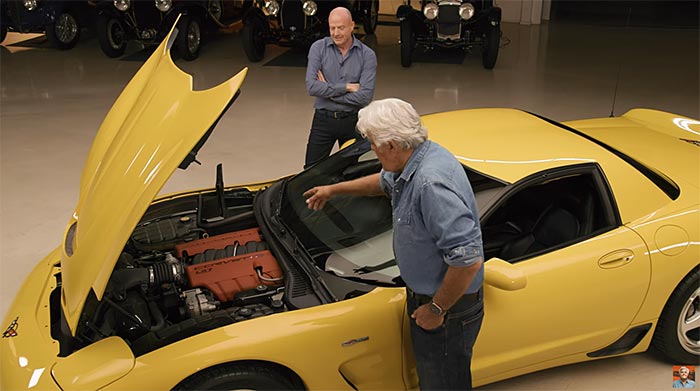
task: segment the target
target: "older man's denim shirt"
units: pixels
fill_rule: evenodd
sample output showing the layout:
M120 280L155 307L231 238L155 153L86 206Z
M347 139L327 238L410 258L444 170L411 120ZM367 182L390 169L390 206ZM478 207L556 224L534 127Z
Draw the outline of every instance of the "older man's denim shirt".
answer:
M442 284L448 266L462 267L471 265L483 259L483 244L474 195L464 169L451 153L438 144L427 140L416 148L401 173L381 172L381 188L392 198L394 235L393 242L395 256L403 279L409 288L417 293L433 296ZM474 293L482 287L484 268L483 263L466 293Z
M374 51L359 40L353 36L353 43L344 58L330 36L326 37L313 43L309 50L307 67L305 79L309 95L316 96L314 108L334 111L356 111L369 104L374 96L377 61ZM360 89L356 92L346 92L346 83L360 83ZM326 82L319 81L317 73L321 69Z

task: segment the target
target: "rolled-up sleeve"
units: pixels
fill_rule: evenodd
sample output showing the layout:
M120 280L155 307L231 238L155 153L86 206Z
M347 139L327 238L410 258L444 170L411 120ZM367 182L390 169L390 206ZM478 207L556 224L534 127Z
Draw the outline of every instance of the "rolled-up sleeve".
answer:
M393 186L393 177L392 179L393 174L382 169L380 173L380 187L381 189L387 196L391 197L392 194L391 194Z
M475 215L476 211L472 211L460 196L444 184L437 182L429 182L421 185L419 204L420 212L423 216L423 222L435 241L437 247L441 250L444 261L450 266L460 267L469 266L483 259L483 252L481 244L480 231L477 223L478 219Z

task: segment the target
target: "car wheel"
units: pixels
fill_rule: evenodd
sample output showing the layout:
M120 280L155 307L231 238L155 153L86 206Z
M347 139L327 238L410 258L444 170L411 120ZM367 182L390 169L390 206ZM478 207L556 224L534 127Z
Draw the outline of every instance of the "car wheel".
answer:
M412 62L412 56L414 47L415 37L413 31L412 25L408 19L405 19L400 22L400 36L401 40L400 49L401 65L404 67L410 67Z
M251 62L258 62L263 59L265 51L265 42L263 29L260 26L256 21L252 21L249 23L244 24L242 31L243 48L248 58Z
M379 0L363 0L361 7L362 7L363 19L362 20L365 33L370 35L375 33L378 22L379 8Z
M4 42L5 39L7 35L8 31L7 27L3 24L0 24L0 43Z
M97 31L98 39L101 49L108 57L115 58L124 54L127 45L126 32L122 21L118 18L111 16L99 16L97 23Z
M697 362L700 357L700 269L696 269L684 279L671 296L660 317L654 334L653 341L655 347L677 363L686 364Z
M80 26L75 15L74 15L68 10L59 13L54 21L45 26L46 36L51 45L61 50L66 50L75 46L79 40L80 34Z
M500 41L500 28L497 26L493 26L488 28L484 38L484 43L482 49L482 64L485 69L493 69L495 65L498 56Z
M182 58L188 61L192 61L198 57L199 52L201 45L201 28L199 20L195 17L191 17L186 15L180 19L179 26L179 30L177 38L177 48Z
M194 375L186 379L175 387L173 391L190 390L293 390L301 388L291 380L271 368L259 365L240 365L232 366L222 365L205 370Z

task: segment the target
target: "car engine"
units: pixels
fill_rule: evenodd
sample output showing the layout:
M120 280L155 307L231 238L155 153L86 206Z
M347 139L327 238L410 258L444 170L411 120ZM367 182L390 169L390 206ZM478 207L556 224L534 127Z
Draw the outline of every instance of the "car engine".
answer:
M143 221L137 226L117 263L101 300L88 300L83 317L81 331L77 337L84 345L115 334L128 342L137 356L186 337L242 320L259 317L287 310L282 300L284 289L284 274L257 227L240 229L208 236L217 229L203 230L200 208Z

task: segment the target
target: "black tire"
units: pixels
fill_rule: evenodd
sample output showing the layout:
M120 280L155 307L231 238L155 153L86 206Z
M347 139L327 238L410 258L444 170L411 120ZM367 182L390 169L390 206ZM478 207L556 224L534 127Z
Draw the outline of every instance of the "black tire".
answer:
M198 57L201 46L201 25L198 18L184 14L180 19L178 29L178 34L176 41L178 52L183 59L187 61L192 61Z
M674 363L683 364L690 364L697 363L700 359L700 327L690 328L683 327L689 320L694 320L697 327L697 319L700 315L700 269L696 268L677 287L666 304L660 317L653 338L653 345L660 351L670 358Z
M242 35L242 44L246 55L251 62L258 62L262 60L264 56L266 47L263 29L257 21L254 20L244 24L241 35Z
M489 27L484 37L484 43L482 49L482 64L485 69L493 69L497 60L499 50L500 42L500 29L497 25L492 27Z
M412 26L408 19L405 19L400 22L400 36L401 40L400 49L401 65L404 67L410 67L412 62L412 56L415 42L415 38Z
M100 46L105 55L111 58L121 57L126 52L127 42L126 31L123 22L117 17L106 15L99 15L97 22L97 35Z
M362 20L364 30L366 34L370 35L375 33L378 22L379 8L379 0L363 0L361 4Z
M73 48L79 40L81 27L74 12L70 10L65 10L58 13L54 22L50 23L45 26L45 31L47 39L51 45L61 50L65 50Z
M175 387L172 391L193 390L233 390L237 389L260 390L293 390L303 388L295 385L294 382L271 368L259 365L248 364L244 365L235 365L231 366L225 365L210 368L189 377Z

